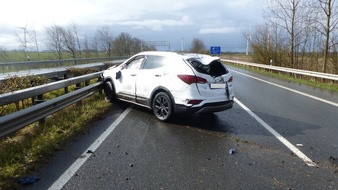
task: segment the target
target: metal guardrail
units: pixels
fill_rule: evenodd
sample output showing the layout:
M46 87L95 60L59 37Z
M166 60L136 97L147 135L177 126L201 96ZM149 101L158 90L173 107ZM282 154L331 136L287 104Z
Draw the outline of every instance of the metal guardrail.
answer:
M90 58L72 59L58 60L38 61L17 62L4 63L0 63L0 72L4 73L16 71L16 72L24 70L36 69L47 68L63 66L72 66L81 64L97 62L110 61L129 58L126 56L116 56L116 57L96 58Z
M326 73L317 72L311 71L294 69L290 68L281 67L269 65L260 64L245 62L241 61L237 61L225 59L221 59L222 61L234 64L238 64L255 67L272 70L277 71L294 74L312 77L330 80L334 81L338 81L338 75Z
M98 72L94 73L81 76L63 80L51 83L38 86L12 92L3 94L0 94L0 106L6 105L8 104L17 102L21 100L26 99L43 94L45 94L45 93L63 88L90 80L96 78L100 78L100 76L102 72Z
M103 81L98 83L94 84L75 91L59 97L53 99L19 111L5 116L1 117L0 126L0 138L6 135L16 131L30 124L46 117L62 109L83 99L101 90L102 90Z
M106 64L102 62L97 62L99 63L93 63L77 65L66 67L47 68L43 69L26 70L17 72L13 72L3 73L5 74L0 73L0 82L4 82L8 77L13 76L20 77L24 76L28 76L43 77L51 79L61 77L67 78L69 74L70 73L68 69L71 68L86 68L90 69L91 68L101 70L105 70L109 64ZM118 64L123 62L125 60L115 60L110 64Z
M82 88L58 97L32 106L30 107L13 113L2 117L0 117L0 137L5 136L22 128L32 123L40 120L52 114L93 94L97 92L102 91L103 87L103 82L101 81L96 83ZM22 90L10 93L0 95L0 99L1 105L5 105L11 103L19 101L23 99L32 98L36 95L42 94L48 92L85 81L97 78L100 76L101 72L95 73L73 78L52 83Z
M44 101L22 110L0 117L0 137L5 136L22 128L34 122L43 120L46 117L60 110L85 98L97 92L103 91L103 82L101 81L96 83L79 89L72 92L68 93L68 86L75 85L97 78L100 80L100 76L103 71L98 72L77 77L67 79L69 73L68 68L98 68L101 70L105 70L108 65L101 62L100 63L96 63L77 65L67 67L30 70L10 73L18 77L29 75L39 76L43 76L47 78L51 78L60 76L64 76L65 79L55 82L12 92L3 94L0 94L0 106L2 106L21 101L27 99L32 98L33 104L35 100L40 101L35 98L43 97L45 93L64 88L66 94L50 100ZM34 63L21 62L19 63L0 63L0 68L8 66L27 64L32 64ZM115 58L112 64L118 64L124 61L126 57L113 57ZM60 60L51 61L33 62L36 64L60 62ZM1 77L0 73L0 82L6 81L5 77ZM98 60L96 59L80 59L85 61ZM73 60L61 60L64 61L75 61ZM112 60L112 58L108 58L106 59Z

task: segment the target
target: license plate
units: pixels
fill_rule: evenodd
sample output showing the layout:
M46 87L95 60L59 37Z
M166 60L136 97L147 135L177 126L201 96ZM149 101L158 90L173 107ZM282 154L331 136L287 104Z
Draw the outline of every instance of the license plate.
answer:
M211 89L225 89L226 88L226 84L224 83L211 83L210 86Z

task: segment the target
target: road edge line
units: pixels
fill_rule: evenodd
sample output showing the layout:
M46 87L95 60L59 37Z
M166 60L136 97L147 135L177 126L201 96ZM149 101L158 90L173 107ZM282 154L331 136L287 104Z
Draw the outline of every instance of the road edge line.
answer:
M314 167L318 165L316 164L309 158L297 148L292 144L285 138L276 131L260 118L241 102L236 98L233 100L248 113L266 129L280 141L296 155L302 160L309 166Z
M242 73L237 71L231 70L231 72L234 72L238 74L246 76L259 81L275 86L283 89L286 90L293 92L297 94L303 95L304 96L321 102L326 103L333 106L338 107L338 103L317 97L303 92L286 87L281 85L277 84L261 79L258 78L247 74Z
M48 189L49 190L59 190L63 188L64 186L78 170L88 159L92 154L92 153L86 151L91 150L93 153L98 148L116 127L127 115L131 110L131 108L127 108L100 136L100 137L96 139L82 155L64 172Z

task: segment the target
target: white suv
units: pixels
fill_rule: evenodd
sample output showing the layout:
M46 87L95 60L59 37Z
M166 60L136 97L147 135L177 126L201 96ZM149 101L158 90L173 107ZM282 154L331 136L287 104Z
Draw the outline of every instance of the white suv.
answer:
M133 56L118 66L114 66L109 68L103 72L102 77L105 84L104 92L107 101L113 101L117 99L129 102L149 108L153 110L154 114L159 120L166 121L175 113L204 113L217 112L229 109L233 107L234 92L232 83L233 77L226 67L222 64L219 58L200 54L180 54L172 52L161 52L153 51L139 53Z

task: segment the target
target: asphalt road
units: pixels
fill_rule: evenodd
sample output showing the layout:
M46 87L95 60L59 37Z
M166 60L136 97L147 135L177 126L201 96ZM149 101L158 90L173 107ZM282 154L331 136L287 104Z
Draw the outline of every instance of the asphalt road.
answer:
M148 110L127 104L113 104L114 109L85 135L63 149L48 166L32 174L41 178L39 181L23 189L110 189L338 189L338 94L312 88L297 84L265 77L241 69L231 68L234 78L234 85L236 96L236 101L232 109L220 113L205 115L184 115L176 116L174 120L168 123L158 121ZM235 149L235 154L229 154L229 149Z

